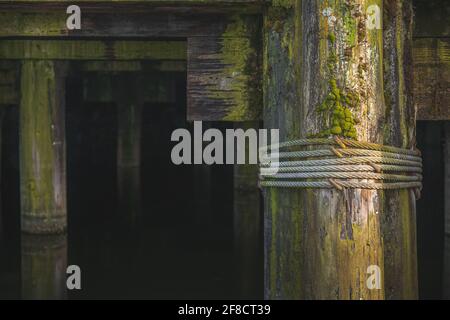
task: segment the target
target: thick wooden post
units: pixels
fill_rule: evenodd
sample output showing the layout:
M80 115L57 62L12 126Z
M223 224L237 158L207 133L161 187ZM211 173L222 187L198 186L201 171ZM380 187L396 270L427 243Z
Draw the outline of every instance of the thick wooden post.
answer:
M234 201L233 205L234 215L234 241L239 279L241 298L247 299L258 298L255 294L259 288L258 285L260 282L258 277L262 277L262 273L258 272L262 261L260 238L262 230L260 200L260 192L258 188L258 166L255 164L246 164L234 164L234 190L233 197ZM235 128L241 128L244 130L251 128L256 130L260 127L258 122L244 122L235 124ZM246 154L248 154L248 144L246 144Z
M307 0L275 1L266 13L264 25L265 41L264 53L265 127L280 129L280 140L318 136L339 136L407 148L415 147L414 107L411 98L411 24L412 10L410 1L352 0L327 1ZM375 191L361 190L295 189L291 190L270 188L265 190L265 297L274 299L417 299L417 282L415 220L415 198L412 190ZM320 111L320 107L327 103L327 97L347 98L345 111L348 122L343 125L332 120L332 116ZM380 270L380 287L373 282L367 284L370 270Z
M21 277L22 281L22 299L62 299L66 298L66 290L67 248L67 239L65 234L55 235L38 235L24 234L21 239L22 273Z
M20 113L20 168L22 231L32 233L49 233L62 232L66 227L66 179L65 156L65 125L64 113L65 97L64 64L55 61L27 60L22 63Z

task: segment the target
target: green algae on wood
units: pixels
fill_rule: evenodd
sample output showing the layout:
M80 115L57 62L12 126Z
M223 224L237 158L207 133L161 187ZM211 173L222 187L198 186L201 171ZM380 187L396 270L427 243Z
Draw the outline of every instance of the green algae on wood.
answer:
M64 231L66 227L66 180L65 157L64 82L64 65L58 62L34 60L22 62L21 83L20 118L20 175L22 231L30 233L55 233Z
M260 85L260 66L259 33L258 29L259 23L259 18L255 16L239 15L234 15L230 20L229 24L223 34L219 37L192 38L189 40L188 53L188 120L197 120L248 121L261 119L261 103L262 95Z
M283 6L269 7L264 15L263 65L264 127L279 129L281 141L286 140L300 138L300 124L301 112L300 103L302 94L301 85L301 20L299 7L299 2L295 1L295 8L287 8ZM264 294L266 299L299 299L303 297L302 267L305 258L301 253L303 242L302 233L304 229L300 201L300 195L296 190L288 189L266 188L264 192L264 230L265 290Z

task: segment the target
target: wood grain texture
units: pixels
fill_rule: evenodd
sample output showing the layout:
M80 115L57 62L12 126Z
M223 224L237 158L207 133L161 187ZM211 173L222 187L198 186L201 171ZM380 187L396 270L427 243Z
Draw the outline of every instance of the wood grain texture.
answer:
M306 137L322 132L327 126L327 120L316 110L335 84L339 92L351 92L358 97L358 102L349 108L356 121L355 127L358 140L408 147L414 147L414 108L411 98L411 9L409 1L325 1L310 0L306 1L287 1L288 5L270 8L265 22L264 75L265 104L264 109L264 124L279 129L281 140ZM411 190L378 191L366 190L347 190L340 192L335 190L307 189L288 190L271 188L266 190L265 205L265 276L266 298L279 299L404 299L417 298L417 280L415 226L415 199ZM374 3L382 8L384 31L365 29L366 17L361 11ZM369 276L366 269L373 264L381 268L381 290L369 289L366 283ZM323 14L326 8L331 8L335 23Z
M259 71L258 50L252 46L250 38L231 38L227 39L212 37L214 38L193 38L189 39L187 88L188 96L188 120L221 121L244 121L261 119L261 95L259 81Z
M115 5L109 7L108 4L92 8L84 8L82 12L82 24L80 30L67 30L66 25L66 20L68 16L65 12L65 7L55 7L39 4L28 5L23 7L13 7L0 3L0 37L48 36L69 38L74 37L128 37L181 38L197 36L206 36L222 34L233 19L231 13L221 11L193 10L186 8L143 8L138 5L126 5L122 7ZM239 10L237 14L253 14L244 10Z
M450 38L415 38L413 50L414 54L414 96L417 107L417 116L418 120L450 120Z

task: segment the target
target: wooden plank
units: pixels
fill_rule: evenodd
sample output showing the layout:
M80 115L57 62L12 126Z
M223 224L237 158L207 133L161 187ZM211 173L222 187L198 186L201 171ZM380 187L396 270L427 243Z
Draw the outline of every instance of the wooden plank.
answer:
M417 116L418 120L450 120L450 38L422 38L414 40L413 52L414 70L414 96L417 107Z
M186 56L186 43L182 41L113 41L81 40L66 40L62 41L48 40L0 40L0 59L17 59L21 60L26 59L57 60L183 60Z
M259 49L253 45L250 38L225 38L211 37L209 38L190 38L188 46L188 75L187 84L188 106L188 120L222 121L240 121L257 120L261 118L261 108L262 96L260 88L259 55Z
M179 38L197 36L219 35L225 32L228 25L233 19L231 14L222 12L194 12L187 8L181 9L143 8L137 11L138 7L134 6L125 8L114 6L106 8L102 7L93 9L85 8L82 12L82 24L80 30L67 30L66 25L67 15L64 8L46 8L41 5L29 5L24 8L12 9L7 5L0 3L0 37L33 37L37 36L68 37L100 37L104 36L127 37L140 37ZM241 35L235 34L233 36L247 35L247 29L241 28Z
M271 0L77 0L76 2L81 4L90 3L125 3L130 2L134 4L139 3L151 4L158 5L191 5L195 4L206 5L243 4L262 4L271 2ZM19 3L59 3L63 4L68 3L73 3L73 0L14 0L14 2Z

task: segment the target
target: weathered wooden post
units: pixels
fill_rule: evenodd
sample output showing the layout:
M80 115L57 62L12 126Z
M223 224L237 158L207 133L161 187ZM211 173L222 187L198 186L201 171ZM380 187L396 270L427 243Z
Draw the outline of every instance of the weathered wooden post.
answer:
M36 234L64 232L66 226L66 186L65 141L65 121L64 117L65 95L64 63L50 60L24 60L22 64L21 83L20 116L20 170L22 231Z
M264 88L265 104L264 121L267 128L280 128L280 141L303 138L342 136L352 139L405 148L415 148L415 115L411 93L411 28L412 10L410 1L394 0L340 0L336 1L290 0L274 1L265 14L264 29ZM417 299L417 282L415 220L415 197L412 189L385 190L349 189L309 189L265 188L265 298L273 299ZM345 123L328 119L329 101L340 101L345 98ZM367 285L369 266L380 267L380 287Z
M22 294L22 299L62 299L66 298L66 279L67 257L67 238L65 234L47 235L39 235L23 234L21 240L21 250L22 260L21 264Z
M234 177L233 181L234 187L233 199L234 223L234 239L236 258L238 269L241 298L256 298L254 295L258 288L259 281L258 276L263 276L258 271L262 261L260 238L262 234L261 225L262 227L261 219L260 194L258 187L258 166L254 164L250 164L247 162L244 164L235 164L233 168L234 170ZM259 122L236 122L235 128L242 128L243 130L259 128ZM246 144L246 154L248 154L248 144Z

